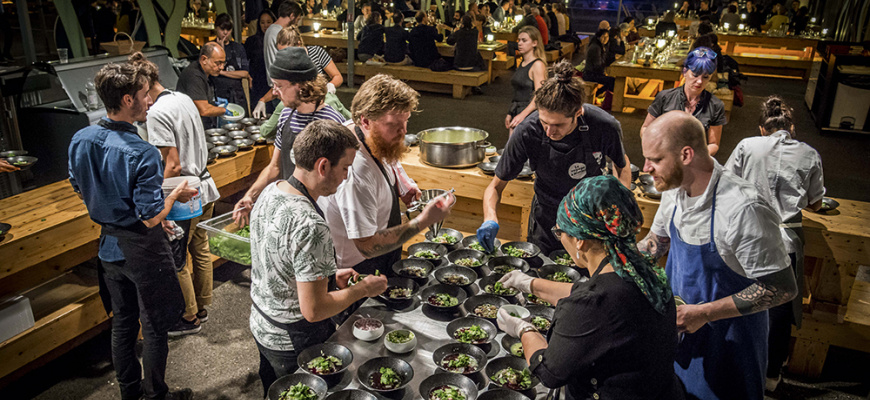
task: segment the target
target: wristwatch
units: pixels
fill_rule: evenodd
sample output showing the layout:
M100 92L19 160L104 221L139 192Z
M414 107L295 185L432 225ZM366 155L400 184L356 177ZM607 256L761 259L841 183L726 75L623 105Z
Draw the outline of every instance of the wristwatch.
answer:
M538 332L537 328L534 328L536 327L529 325L531 326L527 326L522 329L521 330L518 335L518 339L520 339L521 340L523 335L526 333L531 332Z

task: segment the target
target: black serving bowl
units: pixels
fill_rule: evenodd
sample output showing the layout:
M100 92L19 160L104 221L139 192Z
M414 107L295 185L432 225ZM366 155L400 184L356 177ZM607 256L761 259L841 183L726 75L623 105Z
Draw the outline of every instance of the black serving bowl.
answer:
M491 162L497 165L499 162L501 158L500 154L495 156L492 156L488 158L489 162ZM498 153L501 154L501 152Z
M336 381L330 378L339 378L344 371L349 367L353 360L353 353L346 347L340 344L332 342L326 342L324 343L311 346L300 352L297 358L297 364L300 369L308 373L323 377L329 384L329 380ZM317 374L311 371L307 368L307 364L312 360L322 356L332 356L341 360L342 366L336 371L330 374Z
M462 305L467 298L467 294L461 287L441 284L425 287L420 293L421 301L422 303L441 311L449 311L456 310L461 305ZM444 293L457 298L458 302L455 306L444 307L432 305L428 302L429 297L440 293Z
M295 373L290 375L286 375L277 379L269 388L267 398L270 400L278 400L282 392L290 387L299 383L305 384L315 392L318 400L322 399L327 395L328 386L324 379L315 375L304 373Z
M474 309L480 305L491 304L498 308L511 303L503 297L486 293L470 297L464 302L464 307L468 314L468 315L486 319L496 325L496 318L488 318L475 314Z
M409 278L397 277L390 277L388 280L388 286L386 291L378 296L381 299L388 305L398 308L402 308L412 302L414 297L419 291L419 285L413 280ZM411 294L408 298L398 299L391 298L386 294L392 287L411 288Z
M537 272L539 278L550 280L549 276L557 272L561 272L565 273L568 277L572 279L572 283L578 282L582 279L582 275L578 271L571 267L553 264L549 264L543 266L539 268Z
M493 285L501 279L505 275L492 273L491 275L481 278L478 284L481 289L482 293L492 294L503 298L509 302L513 304L518 303L517 296L521 291L514 289L515 293L512 295L508 295L494 294L487 291L486 288L489 285Z
M509 242L504 244L499 248L502 254L509 257L509 253L504 250L508 247L514 247L518 249L523 250L530 255L527 257L517 257L521 258L531 265L533 264L531 260L537 259L541 252L540 248L532 243L526 242L514 241L516 242Z
M261 129L259 126L256 125L246 126L245 131L250 135L259 134Z
M559 265L563 265L556 262L556 258L561 256L568 255L567 251L563 249L559 249L561 250L555 250L549 254L549 258L553 261L554 264ZM573 258L568 266L574 266Z
M438 236L447 235L456 239L455 243L451 244L443 243L438 243L446 247L450 251L455 250L460 247L460 244L463 238L463 234L455 229L447 228L442 228L438 230ZM433 243L437 243L432 240L436 237L433 231L430 230L425 233L426 240Z
M630 164L631 176L631 181L633 182L637 180L639 176L640 172L640 168L634 164Z
M262 145L267 144L267 139L260 134L259 133L255 133L250 136L249 139L253 140L255 145Z
M448 260L444 258L448 253L448 248L440 244L429 242L421 242L413 244L408 247L408 254L410 259L423 259L432 263L435 268L436 268L444 264ZM435 259L430 259L413 256L420 251L432 251L438 255L439 257Z
M537 298L536 302L534 302L528 297L532 294L528 293L523 295L523 297L525 301L525 305L527 308L531 306L533 306L554 307L552 304L548 305L546 305L550 303L547 302L547 304L543 304L537 303L540 302L545 302L545 300L535 297Z
M238 150L237 146L231 145L220 145L213 148L211 152L218 154L218 156L226 157L230 157L235 155Z
M519 392L507 389L500 388L488 390L480 394L477 400L529 400L529 398Z
M208 137L217 136L226 136L229 132L228 130L220 128L211 128L213 129L209 129L205 130L205 132Z
M30 153L26 150L7 150L9 151L4 151L0 152L0 158L8 158L18 156L28 155Z
M553 323L555 310L553 308L541 305L527 305L526 308L530 313L529 323L536 317L541 317L547 319L550 323L551 328ZM545 330L539 330L542 334L546 335L549 330L549 328Z
M465 400L476 400L478 392L477 386L474 381L467 377L459 374L449 373L438 373L428 377L422 381L419 387L420 396L425 400L429 400L431 391L438 388L446 385L450 385L458 388L465 396Z
M247 138L251 135L249 133L243 130L239 130L235 131L230 131L226 136L230 137L232 139L242 139Z
M241 123L229 123L222 125L222 128L227 130L228 131L232 131L243 130L245 127L245 125Z
M2 237L6 235L11 228L12 227L10 224L6 223L0 223L0 237Z
M513 337L507 334L505 334L502 339L501 342L502 347L510 356L524 358L524 357L512 354L510 348L515 344L522 342L518 339Z
M360 382L366 389L381 393L387 393L402 389L410 383L414 375L413 369L409 363L401 359L392 357L379 357L371 359L360 365L357 371L357 376ZM378 373L381 367L390 368L398 374L402 379L402 383L396 388L387 390L374 388L371 384L370 378L373 374Z
M492 257L488 262L488 267L492 274L504 275L510 272L509 268L520 271L525 273L529 271L530 267L528 262L521 258L508 256Z
M479 325L483 330L487 332L488 336L484 341L477 343L473 343L471 344L479 345L488 343L496 337L498 331L495 325L486 319L473 316L467 316L458 318L448 323L446 330L449 336L455 340L457 340L453 334L459 329L475 325Z
M215 147L215 145L211 143L208 143L207 141L206 145L207 151L209 151Z
M835 210L838 206L839 208L839 202L831 198L827 197L823 197L821 208L820 207L819 212L825 212Z
M497 163L496 163L485 161L477 165L478 168L485 174L490 175L494 175L495 170L497 166Z
M223 135L219 136L210 136L206 138L207 143L212 143L213 145L218 146L227 145L232 139L227 136Z
M218 154L214 152L209 151L208 154L208 156L207 163L211 163L218 158Z
M371 393L358 389L346 389L334 393L327 396L325 400L378 400L377 396Z
M476 250L470 249L457 249L447 254L447 259L450 264L457 265L456 262L461 259L470 258L475 260L479 262L480 266L470 268L476 269L485 264L487 257L485 253Z
M433 273L436 280L442 284L450 286L454 286L465 289L469 287L477 280L478 276L474 270L470 268L454 265L450 265L436 269ZM459 275L464 277L468 280L466 284L459 284L449 283L445 278L449 275Z
M230 145L236 146L239 150L249 150L253 148L253 146L254 142L250 139L246 138L242 138L240 139L235 139L231 141L230 140Z
M392 270L397 276L414 280L418 285L422 286L429 282L428 274L434 269L433 263L425 259L413 259L409 258L398 261L392 265ZM423 269L424 273L422 277L410 274L406 270L411 267L415 267Z
M432 353L433 361L438 368L442 371L454 374L460 374L469 375L483 370L487 362L487 354L480 347L467 343L451 343L441 346ZM477 360L478 364L477 370L467 373L455 373L445 369L441 366L441 362L445 356L458 353L465 354Z
M509 367L521 371L529 368L529 366L525 359L513 356L505 356L503 357L497 358L490 361L485 368L486 375L490 378L490 381L493 385L502 387L506 389L510 389L499 384L490 377L494 376L497 372ZM531 388L518 392L524 393L532 389L540 383L539 379L535 375L531 375Z
M35 157L26 155L19 155L17 156L7 157L6 161L13 166L18 168L21 170L27 170L37 162L39 158Z
M476 250L476 249L471 248L472 245L478 243L479 241L476 235L471 235L464 237L461 243L463 248L467 249ZM500 240L496 238L494 241L494 252L487 255L494 255L498 250L501 245ZM486 254L486 251L478 250Z

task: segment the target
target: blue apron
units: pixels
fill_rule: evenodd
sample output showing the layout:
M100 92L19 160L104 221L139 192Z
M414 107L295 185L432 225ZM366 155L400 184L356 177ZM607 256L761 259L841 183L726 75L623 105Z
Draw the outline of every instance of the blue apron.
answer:
M767 310L750 315L710 322L694 333L685 335L678 347L674 365L676 374L680 377L686 388L687 398L718 399L763 400L767 357L768 317ZM719 182L714 185L711 215L710 242L703 245L691 245L683 241L674 223L675 207L669 229L671 241L666 270L675 296L680 296L689 304L707 303L730 296L743 290L755 281L739 275L729 268L719 255L714 238L715 193Z

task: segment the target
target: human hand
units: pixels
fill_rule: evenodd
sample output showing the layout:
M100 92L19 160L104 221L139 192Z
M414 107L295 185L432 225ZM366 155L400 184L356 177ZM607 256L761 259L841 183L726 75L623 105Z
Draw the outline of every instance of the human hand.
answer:
M327 85L327 92L331 94L335 94L336 93L336 89L335 85L331 82L328 82Z
M171 193L170 196L174 196L176 200L181 203L186 203L194 196L198 193L198 189L189 189L187 180L183 180Z
M518 125L525 119L525 115L522 113L520 113L511 120L509 128L514 128Z
M694 333L709 322L703 307L700 305L688 304L677 306L677 313L676 321L678 333Z
M246 195L238 201L234 207L233 214L233 218L236 224L240 226L244 226L249 224L249 216L254 204L253 198L248 195Z
M516 317L511 316L507 310L503 308L500 308L497 314L497 319L498 327L511 337L520 338L520 333L525 329L529 327L534 328L534 325L529 322Z
M402 201L408 206L413 202L420 199L423 193L416 187L412 187L406 194L401 197Z
M255 118L262 119L266 118L266 107L265 102L261 101L258 101L257 106L256 104L255 108L252 113Z
M526 274L519 270L513 270L498 280L504 286L516 289L524 293L531 293L531 285L534 278Z
M498 223L492 220L487 220L478 228L476 233L477 235L478 241L483 248L489 253L494 252L494 240L499 230L499 226Z
M226 107L229 103L227 99L219 97L216 97L215 102L218 107Z
M164 219L164 220L161 221L161 225L163 229L166 234L172 236L174 233L175 223Z
M225 108L224 116L228 116L230 117L234 116L232 111L228 109Z
M13 165L12 165L5 160L4 159L0 159L0 172L10 172L19 170L19 168Z
M339 268L336 273L336 282L339 289L344 289L348 287L348 282L352 277L355 281L359 274L351 268Z
M455 201L455 197L451 194L447 194L446 196L442 196L430 201L417 218L422 226L430 226L437 222L441 221L448 216Z
M365 297L375 297L385 292L387 288L387 278L383 275L373 276L375 275L368 275L361 281L355 285L361 287L365 293Z
M510 115L506 115L505 118L505 125L506 129L510 130L511 128L511 124L512 118Z

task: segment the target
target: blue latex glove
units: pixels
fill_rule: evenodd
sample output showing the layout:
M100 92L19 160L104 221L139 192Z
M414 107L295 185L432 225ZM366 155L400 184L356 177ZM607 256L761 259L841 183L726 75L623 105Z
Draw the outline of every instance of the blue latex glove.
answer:
M494 240L499 230L499 226L496 222L491 220L487 220L480 226L476 232L478 240L481 246L489 253L493 253L495 249L494 248Z
M226 110L224 115L227 116L231 117L233 116L233 112L231 110L227 109Z
M227 99L219 97L216 97L215 100L216 106L221 107L225 107L229 104Z

